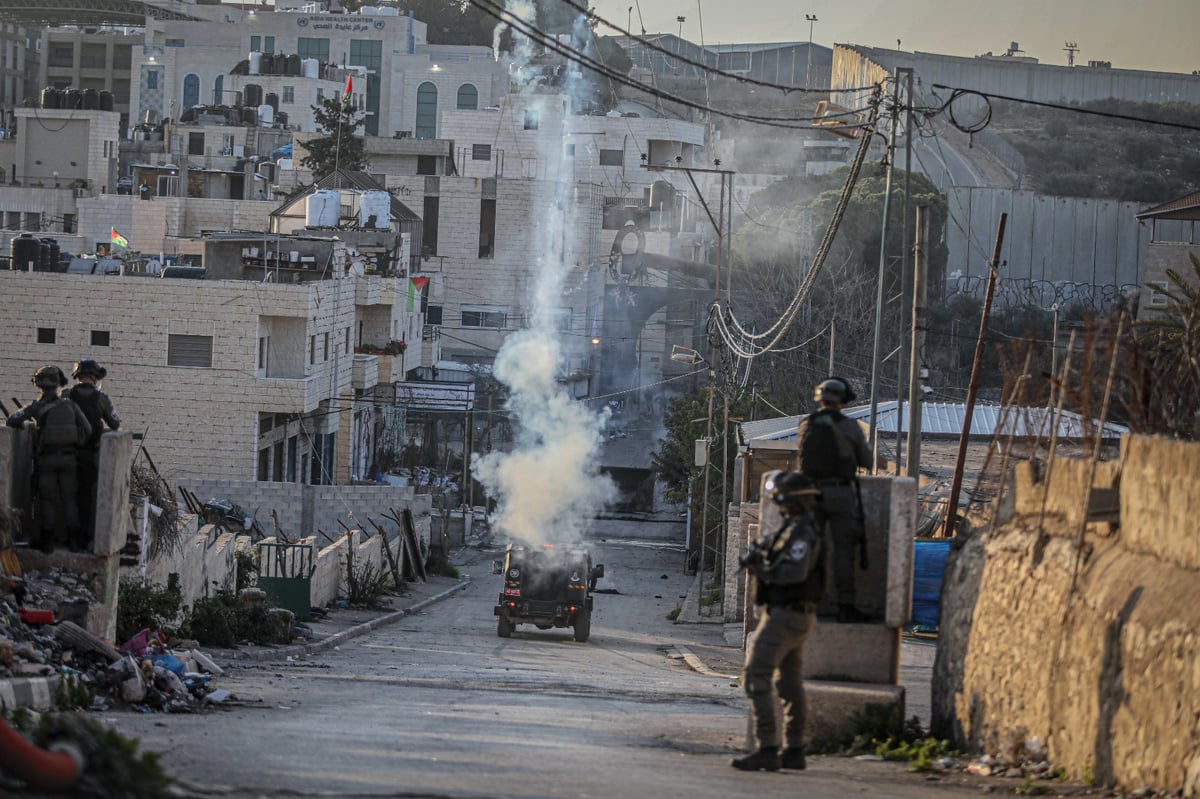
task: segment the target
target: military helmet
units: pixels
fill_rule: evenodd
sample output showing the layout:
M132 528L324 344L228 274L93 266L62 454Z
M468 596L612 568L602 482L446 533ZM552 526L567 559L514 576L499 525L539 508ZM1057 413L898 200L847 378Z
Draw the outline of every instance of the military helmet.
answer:
M768 479L764 487L764 493L773 502L785 510L801 508L806 503L818 497L821 492L812 479L799 472L789 471L782 471Z
M837 377L829 377L816 386L814 392L814 400L818 402L830 402L838 404L845 404L854 400L857 396L845 379Z
M98 380L103 380L107 374L107 370L96 361L92 359L84 359L75 363L71 376L76 379L80 377L89 375L93 376Z
M65 375L59 367L53 365L49 365L41 368L35 372L32 381L35 385L41 388L48 388L57 389L67 385L68 381Z

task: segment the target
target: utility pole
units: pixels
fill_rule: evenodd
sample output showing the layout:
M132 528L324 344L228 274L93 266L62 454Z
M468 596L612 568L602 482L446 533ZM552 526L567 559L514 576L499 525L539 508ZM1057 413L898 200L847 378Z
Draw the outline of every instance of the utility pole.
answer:
M818 19L816 15L810 14L806 14L806 19L809 23L810 29L807 53L807 64L805 76L805 86L812 89L811 76L812 48L813 30L813 26Z
M909 282L908 258L910 249L909 236L909 215L911 176L911 156L913 91L913 68L901 68L896 71L906 75L906 83L905 115L906 121L905 148L904 195L902 210L902 237L900 271L900 288L901 304L900 323L898 327L898 341L903 342L907 326L904 312L909 304L904 302L906 288ZM897 359L897 392L899 396L896 419L896 475L901 474L903 446L902 441L903 393L901 389L905 378L903 350L900 350Z
M916 211L916 224L917 232L914 251L913 295L910 361L908 393L909 399L909 416L906 461L907 467L905 474L919 481L923 392L920 380L922 376L922 356L925 339L926 321L925 317L927 258L927 246L929 231L928 206L917 206Z
M1064 51L1068 53L1068 67L1074 67L1074 58L1075 54L1079 49L1077 42L1067 41L1065 44Z
M977 340L957 456L955 470L953 476L946 522L944 527L945 537L949 538L953 536L958 506L958 496L961 490L966 448L972 422L974 403L978 388L979 373L981 369L985 340L1000 262L1000 256L1006 224L1007 214L1001 212L982 312L979 336Z
M836 316L831 320L830 327L829 367L827 375L831 376L835 374L835 352L836 330Z
M872 460L871 473L876 473L878 457L877 422L878 399L879 389L878 385L881 362L880 354L884 297L884 289L887 258L887 237L889 225L890 203L894 169L894 159L896 135L898 123L900 86L899 77L900 68L896 68L893 78L893 97L888 148L888 162L883 205L881 238L877 282L875 323L870 392L869 429L868 440L872 450Z

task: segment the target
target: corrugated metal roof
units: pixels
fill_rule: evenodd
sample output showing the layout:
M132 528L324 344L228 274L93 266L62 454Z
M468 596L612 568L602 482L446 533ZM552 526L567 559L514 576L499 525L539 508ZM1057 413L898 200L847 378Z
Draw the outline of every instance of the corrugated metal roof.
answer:
M1137 219L1153 218L1168 219L1200 219L1200 192L1195 192L1151 208L1136 214Z
M1049 438L1055 411L1042 407L1009 407L1006 412L999 405L977 404L972 415L970 437L990 438L995 435L1003 417L1003 434L1026 438ZM922 403L922 436L960 436L967 408L964 403ZM744 423L740 426L746 440L781 441L795 440L797 423L802 416L790 416ZM876 428L882 433L897 433L897 421L903 434L908 432L908 404L892 401L877 404ZM1094 420L1087 424L1081 415L1065 410L1059 415L1057 437L1065 439L1081 439L1093 434L1098 425ZM869 421L870 405L862 405L844 409L845 415L864 423ZM1116 439L1129 432L1128 427L1113 423L1106 423L1104 439Z

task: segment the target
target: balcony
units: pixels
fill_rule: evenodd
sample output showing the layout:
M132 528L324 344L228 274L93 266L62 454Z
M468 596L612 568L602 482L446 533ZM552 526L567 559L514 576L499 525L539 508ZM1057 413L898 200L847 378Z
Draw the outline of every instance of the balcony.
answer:
M385 356L361 354L354 354L353 359L351 381L352 390L358 391L370 389L379 383L381 357L386 357L390 360L390 356Z

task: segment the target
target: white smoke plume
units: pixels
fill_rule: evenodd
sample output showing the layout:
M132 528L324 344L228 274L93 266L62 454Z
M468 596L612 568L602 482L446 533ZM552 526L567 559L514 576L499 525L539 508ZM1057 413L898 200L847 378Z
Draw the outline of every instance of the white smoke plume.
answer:
M514 450L473 457L472 473L499 500L491 521L503 534L529 544L579 542L593 515L616 497L617 489L609 478L598 473L597 456L608 411L599 414L569 396L557 379L564 370L555 310L562 304L563 283L568 270L563 240L569 211L531 220L530 229L535 239L531 252L542 254L535 261L536 277L530 328L508 336L495 361L495 376L511 389L507 407L514 415L518 432ZM533 5L525 0L510 0L508 10L531 22L535 19ZM556 208L569 209L572 205L569 183L562 181L557 184ZM528 40L518 34L518 51L513 55L518 68L531 56ZM563 158L562 141L552 141L539 156L547 161ZM552 95L544 95L546 102L558 102ZM540 97L530 94L531 108Z

